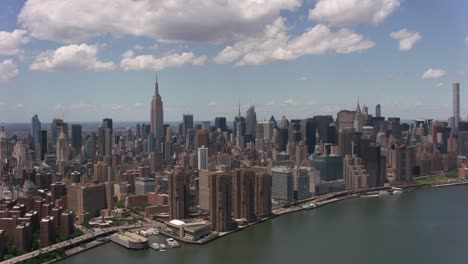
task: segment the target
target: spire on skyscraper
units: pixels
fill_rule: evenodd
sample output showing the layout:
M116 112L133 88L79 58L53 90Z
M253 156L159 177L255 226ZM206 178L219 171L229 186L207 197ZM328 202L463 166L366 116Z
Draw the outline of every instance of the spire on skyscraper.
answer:
M156 71L156 75L155 90L155 95L159 95L159 91L158 80L157 72Z

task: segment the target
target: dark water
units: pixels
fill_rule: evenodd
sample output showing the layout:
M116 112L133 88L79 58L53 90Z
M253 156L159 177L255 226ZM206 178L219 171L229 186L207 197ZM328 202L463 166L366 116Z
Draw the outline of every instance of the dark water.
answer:
M468 186L458 186L440 188L426 189L400 195L369 198L356 198L333 204L314 210L304 211L282 216L240 232L222 238L203 246L184 245L180 248L158 253L150 249L143 251L131 251L114 244L112 242L67 259L59 263L110 263L114 264L129 263L162 263L166 264L179 263L256 263L286 264L297 263L468 263Z

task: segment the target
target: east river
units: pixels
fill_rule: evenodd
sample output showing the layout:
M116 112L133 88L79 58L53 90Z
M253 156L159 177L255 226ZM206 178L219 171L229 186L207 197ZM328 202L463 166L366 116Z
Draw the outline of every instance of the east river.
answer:
M151 249L140 251L128 250L111 242L66 259L59 263L91 264L155 263L173 264L188 263L216 264L221 263L259 263L280 264L303 263L390 263L468 263L468 185L425 189L398 195L388 195L380 197L355 198L328 205L315 210L302 211L281 216L201 246L183 244L181 248L170 249L165 252L157 252ZM162 237L152 239L163 240Z

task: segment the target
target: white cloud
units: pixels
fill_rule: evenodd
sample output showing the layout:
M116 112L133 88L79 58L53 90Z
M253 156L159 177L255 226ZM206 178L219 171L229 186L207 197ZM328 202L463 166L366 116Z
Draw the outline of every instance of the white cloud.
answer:
M264 1L242 0L233 1L207 0L201 1L191 0L185 1L163 0L156 1L148 0L113 0L111 5L107 0L28 0L18 15L18 23L31 32L32 37L69 43L82 42L96 36L100 36L110 33L117 37L127 35L148 37L160 41L196 41L211 42L239 40L246 36L252 36L280 15L280 10L296 10L300 5L302 0L280 0Z
M129 58L134 56L134 51L132 50L128 50L124 52L121 57L124 58Z
M208 106L215 106L218 104L216 102L212 101L211 100L208 104Z
M132 56L123 58L120 63L120 67L126 71L131 70L159 70L167 68L175 67L179 67L185 65L203 65L207 60L207 56L201 56L197 57L194 53L190 52L185 52L180 54L176 53L169 54L159 57L155 57L152 55L147 54L145 55Z
M23 51L20 47L21 45L25 44L29 41L29 37L27 36L27 32L24 30L14 30L13 32L1 31L0 32L0 55L11 56L16 55L20 55L24 52Z
M10 80L18 76L19 72L18 68L17 67L13 62L11 59L8 59L1 62L0 63L0 84L3 83L5 83Z
M237 61L236 66L263 64L270 61L279 60L293 60L301 56L313 54L336 53L345 54L368 49L373 47L375 43L366 39L361 35L355 33L349 29L345 28L335 32L325 25L319 24L307 30L301 35L293 38L288 34L284 18L278 18L274 23L266 27L264 33L260 36L243 40L236 43L232 46L228 46L214 57L215 62L221 64L229 63Z
M468 36L466 36L464 40L465 45L468 49Z
M411 50L412 46L418 41L422 38L419 32L413 32L409 31L405 28L399 31L395 32L393 32L389 35L394 39L400 40L399 41L399 49L402 51L406 51Z
M441 69L429 69L422 75L422 79L438 79L446 75L446 71Z
M136 44L138 45L134 45L133 48L133 49L138 50L143 50L144 48L144 46L140 45Z
M319 0L316 4L314 8L309 11L309 19L311 19L340 26L362 24L370 23L376 25L380 23L385 19L400 6L400 0Z
M73 45L62 46L55 50L50 50L40 53L29 67L32 70L59 71L65 71L80 70L82 69L99 71L112 70L117 66L112 62L102 62L97 59L98 50L98 46L83 44L79 45L71 44Z
M303 75L305 76L301 76L299 79L299 80L304 81L312 80L311 79L311 77L309 76Z
M16 108L23 108L24 106L25 105L21 103L17 103L19 104L16 104Z
M445 84L443 82L439 82L435 84L435 87L441 87Z
M291 105L296 105L297 103L294 99L290 98L286 100L285 99L284 104Z

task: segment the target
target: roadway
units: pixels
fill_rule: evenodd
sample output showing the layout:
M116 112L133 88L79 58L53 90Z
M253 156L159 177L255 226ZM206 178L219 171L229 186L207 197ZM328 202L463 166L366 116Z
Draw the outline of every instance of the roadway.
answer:
M71 239L49 246L45 247L39 249L4 261L0 262L0 264L12 264L21 262L39 256L40 254L49 253L57 250L61 248L65 248L75 246L94 239L111 234L120 230L127 230L137 228L149 227L151 224L146 223L144 224L138 224L99 229L98 231L90 233Z

